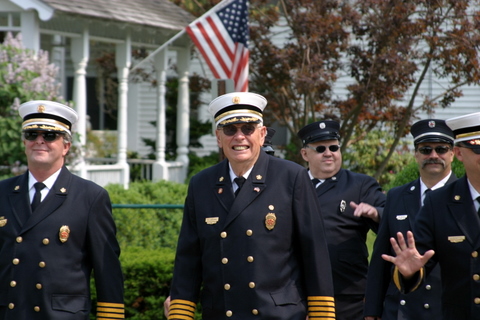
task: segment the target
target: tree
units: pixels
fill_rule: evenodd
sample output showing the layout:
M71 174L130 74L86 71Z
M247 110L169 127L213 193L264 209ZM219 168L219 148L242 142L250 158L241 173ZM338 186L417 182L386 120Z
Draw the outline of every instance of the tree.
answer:
M59 95L59 85L56 81L57 67L53 64L50 65L47 52L41 51L36 54L34 51L24 48L21 42L21 36L19 33L15 38L9 32L0 48L0 166L9 166L9 171L22 165L26 165L26 159L21 137L21 126L22 120L18 113L18 108L21 103L31 100L47 100L58 101L64 103ZM3 174L10 174L10 172L3 172Z
M374 175L377 179L385 169L401 138L407 134L411 123L421 110L432 110L439 107L447 107L461 95L461 85L478 84L479 76L477 51L480 43L478 1L454 0L421 1L417 0L356 0L348 1L326 0L251 0L251 39L250 90L263 94L268 100L267 116L288 128L292 135L292 143L296 146L287 157L299 161L297 156L301 141L295 136L299 129L311 121L328 118L339 119L342 124L342 151L354 146L355 142L363 139L374 129L381 129L396 138L391 144L384 146L390 151L373 165L377 168ZM449 84L439 96L431 98L422 95L420 89L428 72L432 72L437 79L449 79ZM338 99L333 98L332 91L341 72L351 77L352 81L348 88L348 96ZM279 46L274 42L275 32L283 28L284 40Z

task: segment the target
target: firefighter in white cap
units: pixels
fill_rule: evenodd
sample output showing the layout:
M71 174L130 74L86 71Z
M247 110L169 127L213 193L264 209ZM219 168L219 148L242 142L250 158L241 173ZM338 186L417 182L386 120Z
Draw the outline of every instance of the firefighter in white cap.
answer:
M454 136L454 154L464 164L466 175L459 179L437 190L432 191L427 194L422 208L417 216L412 232L408 232L406 238L400 233L390 241L395 252L395 256L383 255L384 259L395 264L393 279L399 289L403 292L411 292L421 286L426 276L437 263L441 267L443 320L480 320L480 219L478 213L480 206L479 200L480 194L480 112L445 120L446 124L452 129Z
M20 105L19 112L23 119L22 132L28 166L26 174L0 181L0 319L51 320L89 320L92 307L90 292L90 276L94 273L97 299L97 319L120 319L124 318L123 279L119 258L120 250L115 235L115 226L112 216L110 199L106 190L95 184L70 173L66 167L64 159L72 144L71 129L77 118L77 113L71 108L60 103L49 101L31 101Z
M227 158L220 163L202 171L193 177L190 182L178 244L171 291L171 301L168 319L193 320L197 302L201 302L203 320L226 319L268 319L305 320L307 315L310 320L335 318L331 270L322 221L315 193L306 170L298 164L271 156L261 150L267 131L263 123L263 111L267 102L264 97L254 93L236 92L220 96L210 103L209 110L215 119L217 143Z

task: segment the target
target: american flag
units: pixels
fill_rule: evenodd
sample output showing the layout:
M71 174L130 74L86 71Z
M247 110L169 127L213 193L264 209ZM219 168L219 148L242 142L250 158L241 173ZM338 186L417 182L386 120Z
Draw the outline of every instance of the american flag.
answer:
M195 21L186 28L187 32L209 66L215 78L220 79L233 79L235 86L235 91L243 92L248 90L248 79L249 57L248 43L249 37L248 14L248 0L225 0L223 5L219 3L219 9L206 14Z

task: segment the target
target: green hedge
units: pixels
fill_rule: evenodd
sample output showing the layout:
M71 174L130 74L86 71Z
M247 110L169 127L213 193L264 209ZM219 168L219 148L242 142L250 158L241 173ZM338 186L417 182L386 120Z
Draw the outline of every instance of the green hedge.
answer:
M126 319L139 320L144 320L163 319L164 315L163 304L170 291L170 282L172 275L174 260L174 252L170 249L158 249L154 250L129 248L122 251L120 258L125 279L125 313ZM92 296L95 306L96 300L94 281L92 278L91 283ZM92 312L91 319L95 319L94 311L97 309L93 307Z

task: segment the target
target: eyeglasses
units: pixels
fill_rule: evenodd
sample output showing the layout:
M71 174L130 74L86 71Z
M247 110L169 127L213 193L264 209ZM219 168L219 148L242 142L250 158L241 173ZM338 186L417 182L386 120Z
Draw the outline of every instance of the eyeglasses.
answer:
M23 133L26 140L31 141L35 141L39 135L41 135L45 141L50 142L55 141L58 137L62 135L61 133L51 132L36 132L28 131Z
M419 152L424 155L430 155L434 149L437 154L443 154L447 153L450 149L450 147L446 146L437 146L434 148L433 148L429 146L419 147L418 150Z
M309 148L318 152L319 153L323 153L325 152L327 147L322 145L316 147L312 147L308 145L304 146L308 148ZM331 152L335 152L339 150L340 146L341 145L332 145L328 146L328 148Z
M236 127L235 125L229 125L222 127L222 129L225 135L229 136L233 136L237 133L238 129L240 129L243 135L248 136L254 133L256 126L254 125L249 124L245 124L240 127Z

